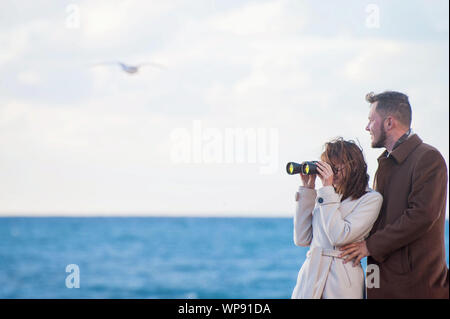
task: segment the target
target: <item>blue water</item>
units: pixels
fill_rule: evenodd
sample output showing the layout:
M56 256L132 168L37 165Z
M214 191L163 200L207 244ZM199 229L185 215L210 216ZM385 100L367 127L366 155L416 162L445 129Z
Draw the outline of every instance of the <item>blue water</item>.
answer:
M295 285L298 271L304 260L308 248L295 247L292 238L292 219L287 218L113 218L0 218L0 298L289 298ZM68 264L75 264L79 267L80 288L66 288L66 277L71 274L65 271ZM446 242L447 264L449 249L447 220L446 229Z

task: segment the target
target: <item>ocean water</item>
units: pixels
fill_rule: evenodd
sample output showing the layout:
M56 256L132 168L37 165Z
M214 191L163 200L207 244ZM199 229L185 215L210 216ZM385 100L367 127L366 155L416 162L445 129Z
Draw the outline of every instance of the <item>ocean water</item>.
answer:
M101 218L0 218L0 298L289 298L295 285L298 272L309 249L295 246L292 239L292 218L158 218L154 217L142 218L105 217ZM73 275L72 270L66 273L66 266L75 263L79 270L79 288L67 288L65 279ZM446 250L448 266L449 245L448 240L449 225L446 221Z

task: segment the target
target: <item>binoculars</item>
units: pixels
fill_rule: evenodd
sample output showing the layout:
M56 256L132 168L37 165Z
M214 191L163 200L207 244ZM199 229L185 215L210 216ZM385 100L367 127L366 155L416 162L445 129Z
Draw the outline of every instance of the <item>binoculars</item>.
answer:
M300 163L291 162L287 163L286 169L288 174L291 175L302 173L304 175L309 175L316 174L318 173L317 168L317 164L316 166L317 161L306 161L299 164Z

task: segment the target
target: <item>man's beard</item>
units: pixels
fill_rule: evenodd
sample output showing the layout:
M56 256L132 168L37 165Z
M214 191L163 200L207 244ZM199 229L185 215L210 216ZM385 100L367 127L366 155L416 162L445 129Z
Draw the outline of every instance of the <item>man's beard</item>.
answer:
M375 139L372 143L372 148L381 148L385 147L386 135L386 131L385 131L383 126L381 124L380 129L380 135L376 141Z

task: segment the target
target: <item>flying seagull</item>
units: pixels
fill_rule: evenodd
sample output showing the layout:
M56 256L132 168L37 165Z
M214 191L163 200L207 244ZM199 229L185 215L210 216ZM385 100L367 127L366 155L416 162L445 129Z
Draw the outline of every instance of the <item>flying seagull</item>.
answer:
M122 62L105 62L101 63L97 63L92 66L115 64L119 65L123 71L127 72L129 74L134 74L138 72L142 66L148 65L154 67L161 69L165 69L166 67L165 66L158 63L150 62L133 65L126 64Z

